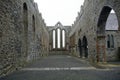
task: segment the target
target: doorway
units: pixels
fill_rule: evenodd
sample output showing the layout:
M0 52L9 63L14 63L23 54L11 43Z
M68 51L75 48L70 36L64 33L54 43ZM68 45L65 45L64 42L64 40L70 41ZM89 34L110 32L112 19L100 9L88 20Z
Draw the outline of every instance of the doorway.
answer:
M84 36L83 39L83 46L82 44L83 48L84 56L86 58L88 58L88 42L86 36Z

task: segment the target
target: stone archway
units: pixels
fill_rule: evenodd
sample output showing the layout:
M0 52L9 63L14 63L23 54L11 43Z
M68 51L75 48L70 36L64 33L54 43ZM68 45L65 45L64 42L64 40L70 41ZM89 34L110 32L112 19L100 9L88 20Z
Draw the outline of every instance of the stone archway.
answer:
M88 58L88 42L86 36L84 36L83 39L82 44L84 55L85 58Z
M80 37L78 40L78 47L79 51L79 55L82 59L83 54L82 56L82 43Z
M108 6L104 6L101 11L98 19L97 28L97 37L96 41L97 51L97 60L98 62L103 61L101 62L106 62L107 61L106 57L107 59L106 55L107 57L106 52L106 44L105 46L106 42L106 28L107 20L109 16L110 15L112 10L114 11L113 8L112 8ZM110 48L111 47L110 42L111 42L110 37L112 36L107 36L109 39L107 43L108 43L108 48ZM115 14L117 17L116 13ZM117 19L118 21L118 16Z

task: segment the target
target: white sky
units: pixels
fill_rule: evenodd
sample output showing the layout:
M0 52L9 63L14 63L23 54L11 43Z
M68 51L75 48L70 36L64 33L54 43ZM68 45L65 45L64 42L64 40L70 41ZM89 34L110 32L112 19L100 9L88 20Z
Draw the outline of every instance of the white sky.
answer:
M77 18L77 13L80 12L80 6L83 4L84 0L35 0L33 1L37 2L39 9L39 10L42 14L43 19L44 18L47 25L48 26L53 26L59 21L64 25L69 25L73 24L73 21L74 23L76 16Z

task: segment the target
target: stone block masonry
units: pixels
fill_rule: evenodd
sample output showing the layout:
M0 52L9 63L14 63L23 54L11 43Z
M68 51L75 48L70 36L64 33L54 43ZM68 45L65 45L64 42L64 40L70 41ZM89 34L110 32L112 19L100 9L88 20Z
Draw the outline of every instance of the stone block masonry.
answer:
M88 60L92 61L93 62L105 62L111 60L118 60L120 51L120 21L120 0L85 0L84 4L81 7L81 11L79 12L77 17L72 26L64 26L59 22L54 26L46 26L46 24L43 18L42 19L42 14L39 12L38 7L36 3L34 3L34 0L0 0L0 76L6 75L12 72L13 71L18 69L30 62L38 59L42 56L47 56L49 52L52 54L57 53L55 52L59 51L58 54L64 53L64 52L68 54L70 51L70 55L79 56L79 57L88 58ZM106 21L110 12L113 9L115 12L118 20L119 30L115 31L116 32L110 32L105 30ZM115 41L114 42L114 48L108 49L106 48L107 36L108 34L113 35ZM54 46L53 45L53 31L55 31L55 35L56 35ZM58 36L59 30L61 34L59 35L61 39L58 42L57 34ZM60 48L59 49L58 43L60 44ZM63 39L65 35L65 42Z
M69 36L70 36L71 40L72 41L73 37L75 42L72 44L77 44L79 47L78 42L79 38L81 40L82 48L81 46L82 51L80 52L83 52L83 57L85 54L85 50L83 49L85 45L85 43L83 43L83 38L86 37L87 41L88 54L88 58L94 62L99 61L105 62L111 60L118 60L117 56L118 52L117 51L115 53L115 50L117 50L120 45L119 42L120 44L120 36L119 36L120 34L119 29L115 35L116 36L115 47L113 53L110 53L114 55L110 56L115 58L113 59L112 58L110 59L109 53L108 55L108 53L106 54L107 51L106 46L106 41L105 41L107 37L106 38L105 30L105 26L107 18L110 13L111 10L114 10L118 20L118 24L120 27L120 0L85 0L85 1L83 5L82 7L81 5L81 11L79 12L77 17L73 25L72 26L71 32ZM71 53L76 53L76 55L80 56L79 50L75 50L75 51ZM70 49L78 48L74 45L69 46L73 48Z
M41 15L38 10L37 4L32 1L34 0L0 0L0 76L5 75L17 69L18 69L23 66L27 63L40 58L41 54L43 55L47 55L47 50L43 47L49 47L49 42L47 43L42 43L47 45L44 45L46 46L41 45L41 40L45 38L45 39L49 40L48 32L46 30L46 25ZM48 37L42 37L44 36L40 34L43 34ZM44 48L46 50L41 50ZM44 51L46 51L46 53L44 52Z

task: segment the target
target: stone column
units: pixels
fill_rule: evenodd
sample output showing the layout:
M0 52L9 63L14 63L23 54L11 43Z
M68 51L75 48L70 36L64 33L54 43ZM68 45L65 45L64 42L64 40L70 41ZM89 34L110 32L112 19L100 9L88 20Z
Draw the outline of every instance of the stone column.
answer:
M67 49L67 43L66 45L67 41L67 37L66 30L64 36L65 34L65 45L64 49Z
M53 39L53 32L54 30L51 31L51 35L50 36L51 36L51 39L50 42L51 42L51 49L53 49L53 40L55 40ZM52 41L51 41L52 40Z
M60 32L60 40L61 38L60 45L61 49L63 49L63 38L62 29Z
M55 49L57 49L57 40L58 42L57 35L57 28L55 31Z

